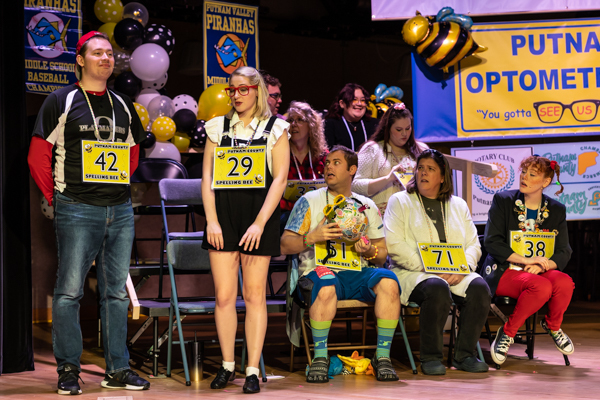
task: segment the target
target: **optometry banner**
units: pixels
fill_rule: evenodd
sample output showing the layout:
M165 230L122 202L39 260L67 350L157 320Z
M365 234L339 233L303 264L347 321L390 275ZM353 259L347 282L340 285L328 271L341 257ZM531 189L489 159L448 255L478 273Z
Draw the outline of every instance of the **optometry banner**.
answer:
M600 219L600 141L596 142L562 143L536 145L519 147L515 146L495 147L457 148L452 149L452 155L458 157L474 161L493 163L497 166L499 172L495 178L489 178L473 175L472 196L472 217L475 224L486 223L488 213L494 194L504 190L519 189L520 164L523 159L533 154L545 157L558 163L560 167L560 181L564 187L564 192L558 195L554 194L561 188L556 183L556 175L551 185L543 192L548 196L564 204L567 211L567 220ZM455 171L455 179L456 193L462 193L461 171Z
M24 29L26 91L32 93L47 94L76 82L75 69L75 47L81 35L82 19L80 0L55 1L24 0L25 31Z
M213 1L204 1L204 83L205 89L214 84L227 84L230 74L240 66L249 66L259 69L258 14L258 7Z
M597 113L600 102L600 67L598 63L600 48L600 19L576 19L538 22L534 21L474 25L472 29L473 38L478 44L488 47L487 51L465 58L445 76L441 71L427 66L419 55L413 52L413 88L415 103L415 137L424 141L471 140L478 137L495 138L533 137L544 135L563 136L600 133L600 118Z

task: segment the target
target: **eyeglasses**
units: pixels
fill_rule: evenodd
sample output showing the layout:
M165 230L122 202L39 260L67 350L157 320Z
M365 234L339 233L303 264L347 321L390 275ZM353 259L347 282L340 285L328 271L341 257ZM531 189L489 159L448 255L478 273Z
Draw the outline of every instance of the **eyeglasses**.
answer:
M352 105L361 104L362 104L366 105L367 101L365 98L357 99L359 98L354 98L351 102Z
M297 124L301 124L307 122L305 119L299 118L288 118L286 121L291 125L295 123Z
M268 95L270 96L270 97L277 101L282 98L282 94L280 93L273 93Z
M247 96L249 92L249 89L257 89L258 87L257 85L254 85L250 86L229 87L228 87L224 89L229 97L234 97L237 90L241 96Z
M554 101L538 102L533 103L533 105L541 122L546 123L556 123L560 121L564 113L565 109L570 109L574 119L580 122L588 122L595 119L600 105L600 100L581 100L566 104Z

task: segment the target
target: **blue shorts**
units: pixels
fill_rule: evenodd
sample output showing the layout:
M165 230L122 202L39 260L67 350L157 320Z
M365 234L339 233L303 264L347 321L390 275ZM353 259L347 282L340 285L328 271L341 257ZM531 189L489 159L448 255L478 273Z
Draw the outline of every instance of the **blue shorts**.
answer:
M398 283L399 294L401 290L397 276L392 271L382 268L363 268L361 272L351 271L334 271L334 278L327 274L328 279L323 279L319 278L316 272L312 271L299 279L301 280L308 280L312 282L311 300L310 304L314 303L321 288L327 286L335 285L337 300L349 300L353 299L368 302L375 302L376 296L372 289L382 279L386 278L391 279ZM303 296L303 290L298 290L299 300L304 301ZM304 285L299 282L299 287L307 287L306 281Z

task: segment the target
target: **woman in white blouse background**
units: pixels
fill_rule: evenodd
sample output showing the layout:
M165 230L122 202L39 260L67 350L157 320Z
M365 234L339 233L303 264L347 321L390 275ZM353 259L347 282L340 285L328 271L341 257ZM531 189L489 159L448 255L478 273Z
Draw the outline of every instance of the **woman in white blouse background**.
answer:
M361 148L358 154L358 170L352 184L352 190L356 193L370 197L377 205L383 216L388 201L392 194L405 189L393 173L397 171L401 173L407 172L412 173L416 164L415 160L423 150L428 149L426 144L415 140L413 128L413 116L403 103L396 103L385 112L381 119L375 132L368 141Z

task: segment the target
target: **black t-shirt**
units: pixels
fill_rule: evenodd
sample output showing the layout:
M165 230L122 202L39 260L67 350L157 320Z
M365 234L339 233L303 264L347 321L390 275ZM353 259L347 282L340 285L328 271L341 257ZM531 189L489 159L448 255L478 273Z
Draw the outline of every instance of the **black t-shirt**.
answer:
M440 200L431 199L421 196L425 210L427 214L432 221L435 226L439 236L441 243L446 243L443 215L442 210L443 204Z
M366 136L361 123L361 121L350 123L348 123L348 129L342 118L333 118L325 120L324 132L329 149L338 144L345 146L357 152L359 151L360 147L375 131L378 123L377 119L362 120L366 131Z
M51 93L44 102L38 114L33 134L41 137L53 145L53 172L55 189L68 197L83 203L100 206L111 206L125 203L130 195L129 185L86 183L82 183L82 165L81 140L96 140L93 118L86 100L80 87L76 85L71 85ZM108 95L111 95L116 122L115 131L115 142L128 143L133 146L145 139L145 133L134 106L128 97L117 92L108 90L102 95L98 96L88 92L88 97L93 108L101 137L107 140L113 133L113 113Z

